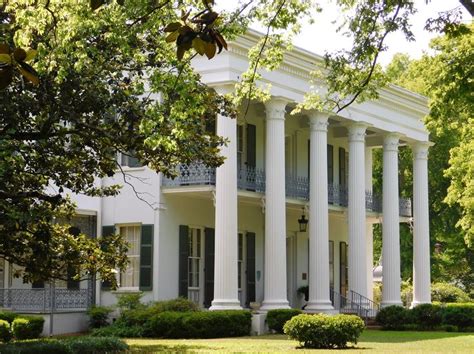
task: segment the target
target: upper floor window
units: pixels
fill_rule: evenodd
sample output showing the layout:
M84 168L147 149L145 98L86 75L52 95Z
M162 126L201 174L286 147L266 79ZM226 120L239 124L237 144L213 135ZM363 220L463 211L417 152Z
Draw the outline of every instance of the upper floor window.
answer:
M135 157L133 152L129 152L125 153L121 153L120 161L120 165L122 166L133 167L141 167L143 166L138 159L138 158Z

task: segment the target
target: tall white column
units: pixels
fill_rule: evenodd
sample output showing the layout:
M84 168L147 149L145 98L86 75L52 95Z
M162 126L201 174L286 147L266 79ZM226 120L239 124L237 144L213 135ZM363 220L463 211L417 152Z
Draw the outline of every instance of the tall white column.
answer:
M266 110L266 142L265 153L266 159L265 164L266 168L265 237L264 299L261 310L266 311L281 308L289 308L289 303L287 299L286 249L286 206L285 183L285 108L288 101L277 98L273 98L265 104Z
M366 233L367 255L367 297L373 301L373 226L372 222L368 221L366 223ZM373 156L371 147L365 147L365 188L367 192L372 193L373 191L373 180L372 176L373 164Z
M398 305L402 305L400 293L401 280L400 269L400 244L399 221L399 199L398 176L398 156L399 134L389 134L384 137L383 154L383 213L382 236L382 263L383 271L382 306Z
M310 116L310 146L311 150L310 155L311 160L310 165L311 169L310 178L309 246L309 301L306 307L306 311L311 312L321 312L334 310L330 300L329 285L329 251L328 202L327 150L327 134L328 118L327 114L319 113L312 113Z
M228 139L228 145L221 148L221 154L225 159L224 163L216 169L215 223L215 256L214 279L214 297L209 310L218 310L241 309L240 303L238 299L238 257L237 188L237 137L236 120L231 118L219 115L217 118L217 135L221 136Z
M413 156L414 154L413 167L413 243L414 247L413 258L413 272L414 282L412 307L424 303L431 303L430 256L429 223L428 180L428 160L427 162L429 143L419 143L413 146Z
M365 185L365 134L367 125L363 123L355 123L348 126L349 140L349 167L348 200L348 220L349 232L348 259L349 289L367 297L367 269L366 220Z

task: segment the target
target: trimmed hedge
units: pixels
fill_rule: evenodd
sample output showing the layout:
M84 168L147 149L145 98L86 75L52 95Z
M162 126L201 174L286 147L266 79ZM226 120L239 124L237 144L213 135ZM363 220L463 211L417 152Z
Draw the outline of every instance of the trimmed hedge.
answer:
M15 318L17 318L19 315L17 313L9 311L1 311L0 314L0 320L4 320L11 324Z
M284 326L284 331L290 338L299 341L305 348L346 348L349 341L355 344L366 326L360 317L353 315L347 315L341 314L333 316L322 314L313 315L307 314L302 314L292 318Z
M59 339L46 339L13 343L2 345L0 347L0 352L4 354L73 354L78 353L82 354L105 353L118 353L127 351L129 348L127 344L117 338L110 338L104 337L100 338L86 337L78 337L78 338L58 340Z
M174 338L210 338L233 337L249 335L251 327L251 312L243 310L231 310L227 311L183 312L163 312L153 316L145 323L144 336L149 337Z
M422 329L432 329L441 325L442 319L442 313L440 305L426 304L420 304L410 310L410 314L411 322L416 324Z
M87 310L87 314L89 317L89 324L91 328L98 328L106 326L110 323L108 322L109 314L113 311L110 307L100 306L92 306Z
M145 328L142 326L135 325L129 326L122 322L117 322L112 325L94 329L91 333L91 336L98 337L108 337L131 338L140 338L144 336L144 332Z
M283 333L283 327L285 323L293 317L298 315L302 313L302 311L297 309L277 309L268 311L266 319L269 328L279 333Z
M377 313L376 318L377 323L381 325L383 329L390 330L402 330L406 324L410 322L409 317L409 310L401 306L391 305L393 306L388 306L383 308Z
M8 342L10 341L12 336L11 333L10 323L4 320L0 320L0 340L3 342Z
M466 304L458 303L451 304L447 304L445 308L442 309L442 324L456 326L461 329L465 329L469 327L474 327L474 303L464 303Z
M12 322L11 329L13 335L17 340L32 339L39 338L43 330L44 321L44 317L34 316L22 316L18 317Z

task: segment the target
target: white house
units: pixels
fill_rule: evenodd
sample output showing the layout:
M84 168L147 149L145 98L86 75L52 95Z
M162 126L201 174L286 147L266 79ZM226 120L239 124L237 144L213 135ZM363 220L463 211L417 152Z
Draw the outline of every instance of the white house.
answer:
M383 223L383 305L400 304L400 262L399 223L413 222L414 244L414 284L413 305L430 302L430 272L427 161L429 141L422 119L428 112L426 98L395 86L382 89L378 100L352 105L335 116L313 111L291 117L288 113L295 104L302 101L310 86L310 72L323 61L321 57L298 48L286 55L284 62L277 71L263 73L264 81L271 84L272 98L264 104L251 103L247 114L235 120L220 115L217 120L217 134L228 138L230 142L221 152L227 159L221 167L213 169L198 164L178 167L179 176L173 180L164 178L126 157L119 157L128 180L135 188L125 185L120 196L104 198L75 197L78 207L77 227L93 236L116 232L123 234L132 245L129 251L130 264L126 272L118 274L120 289L112 291L102 283L56 284L54 289L56 298L62 291L69 296L62 309L66 312L77 291L83 291L84 301L70 310L82 312L91 301L103 305L114 304L117 294L142 290L146 301L168 299L184 296L211 310L257 307L262 311L278 308L301 307L304 299L296 293L299 287L309 284L309 301L305 309L311 312L335 312L350 304L361 307L372 306L373 224ZM212 60L198 59L195 64L204 81L221 92L230 91L248 65L247 51L258 39L257 33L250 33L230 45L229 49ZM399 145L409 145L414 151L413 202L398 197L398 149ZM383 196L372 194L372 151L383 148ZM11 277L6 264L3 279L3 288L31 290L31 286ZM117 173L115 177L97 181L105 185L123 182L124 175ZM309 222L307 232L300 231L299 221L304 213ZM44 299L49 299L49 288L39 288ZM46 313L50 303L38 300ZM14 304L4 300L4 306L14 308ZM148 202L138 199L135 192Z

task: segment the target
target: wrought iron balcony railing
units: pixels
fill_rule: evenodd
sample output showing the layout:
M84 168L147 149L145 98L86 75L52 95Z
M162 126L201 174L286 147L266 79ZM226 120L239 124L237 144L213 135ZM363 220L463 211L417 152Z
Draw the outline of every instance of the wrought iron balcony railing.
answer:
M189 165L180 165L177 170L177 175L174 179L168 178L163 178L163 185L168 187L199 185L215 185L215 169L198 163ZM238 185L238 189L252 191L261 193L265 193L265 170L247 166L238 170L238 176L237 181ZM290 174L286 176L286 197L294 199L309 200L309 178ZM333 184L328 184L328 204L348 207L348 194L347 187ZM374 194L370 191L366 191L366 209L378 213L382 212L382 197ZM411 199L400 198L399 211L400 209L400 216L411 217Z
M79 289L75 290L69 289L57 289L43 288L41 289L0 289L0 306L15 311L39 312L44 313L54 311L77 310L85 310L93 304L93 294L92 289Z

